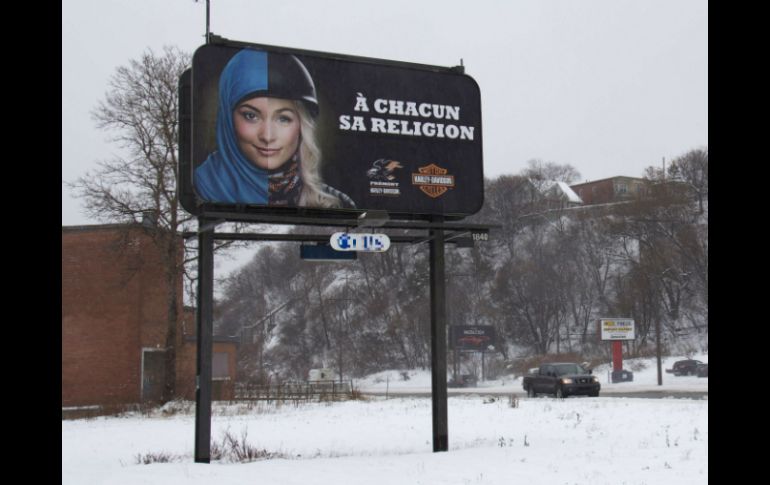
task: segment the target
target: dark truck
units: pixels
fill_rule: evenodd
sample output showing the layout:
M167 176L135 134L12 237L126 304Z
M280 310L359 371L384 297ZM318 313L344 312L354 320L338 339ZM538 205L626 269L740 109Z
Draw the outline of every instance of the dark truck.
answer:
M698 374L699 367L705 364L700 361L691 359L682 360L675 362L672 369L666 369L666 373L672 373L676 376L683 376L694 375ZM706 372L707 375L707 369Z
M574 363L552 363L541 365L539 369L524 376L522 383L524 389L529 397L533 397L541 393L552 394L558 398L565 398L570 395L582 394L594 397L598 396L601 387L597 377L591 375L591 370L585 370L581 365Z

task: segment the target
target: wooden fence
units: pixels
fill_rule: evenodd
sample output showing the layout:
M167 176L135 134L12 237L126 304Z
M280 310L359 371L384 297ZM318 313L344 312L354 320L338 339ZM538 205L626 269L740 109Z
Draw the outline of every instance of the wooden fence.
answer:
M327 380L325 381L291 381L266 385L243 382L235 382L235 401L338 401L350 399L352 395L352 382Z

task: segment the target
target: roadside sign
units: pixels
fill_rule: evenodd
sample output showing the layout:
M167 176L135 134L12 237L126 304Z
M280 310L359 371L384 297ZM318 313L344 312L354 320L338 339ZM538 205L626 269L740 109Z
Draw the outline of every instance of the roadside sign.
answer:
M600 320L600 326L601 340L606 341L612 341L635 340L635 323L633 319L625 318L605 318Z
M497 344L496 333L494 326L478 325L469 326L467 325L452 325L450 328L450 348L458 350L486 351L491 350L490 347L494 348Z
M383 252L388 250L390 246L390 240L388 236L384 234L360 233L354 233L338 232L333 234L330 239L330 244L333 249L337 251Z

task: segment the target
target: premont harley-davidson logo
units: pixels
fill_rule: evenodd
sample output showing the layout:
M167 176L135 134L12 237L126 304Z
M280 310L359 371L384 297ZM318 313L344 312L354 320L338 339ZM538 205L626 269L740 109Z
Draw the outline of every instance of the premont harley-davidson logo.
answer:
M413 185L417 185L424 193L433 198L436 198L442 195L450 188L455 186L454 175L447 175L448 170L440 167L434 164L431 164L424 167L417 168L419 173L412 173L412 181Z

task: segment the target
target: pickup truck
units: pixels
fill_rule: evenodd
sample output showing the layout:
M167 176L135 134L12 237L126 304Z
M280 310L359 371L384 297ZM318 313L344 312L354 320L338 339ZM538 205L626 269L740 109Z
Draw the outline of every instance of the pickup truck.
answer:
M534 397L540 393L552 394L558 398L565 398L570 395L583 394L594 397L598 396L601 386L597 377L591 375L592 370L585 370L581 365L574 363L551 363L541 365L536 371L524 376L522 382L523 387L529 397Z

